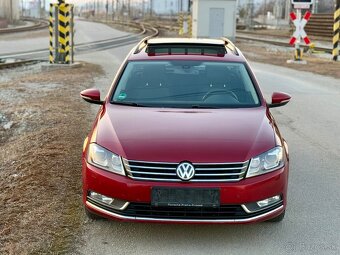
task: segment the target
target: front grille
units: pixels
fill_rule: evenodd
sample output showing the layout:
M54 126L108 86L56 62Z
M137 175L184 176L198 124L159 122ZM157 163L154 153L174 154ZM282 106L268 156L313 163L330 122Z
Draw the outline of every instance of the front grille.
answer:
M240 180L244 178L248 165L249 161L244 162L232 163L193 163L195 170L195 176L189 182L235 182ZM142 161L136 161L123 159L124 164L127 172L127 176L131 178L136 180L157 181L169 181L173 182L182 181L176 174L176 169L179 163L146 162Z
M222 205L216 208L178 207L158 207L145 203L130 203L126 209L122 211L115 210L107 206L100 204L92 200L88 200L93 204L108 211L118 214L122 216L131 217L165 219L190 220L230 220L245 219L258 216L282 206L282 201L275 205L260 211L252 213L246 213L240 205Z

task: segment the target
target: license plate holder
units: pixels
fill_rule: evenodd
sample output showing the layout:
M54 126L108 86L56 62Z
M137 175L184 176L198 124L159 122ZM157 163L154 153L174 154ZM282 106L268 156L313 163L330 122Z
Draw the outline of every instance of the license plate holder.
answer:
M211 207L215 208L220 206L220 190L217 188L179 188L157 187L153 187L151 194L151 205L158 207Z

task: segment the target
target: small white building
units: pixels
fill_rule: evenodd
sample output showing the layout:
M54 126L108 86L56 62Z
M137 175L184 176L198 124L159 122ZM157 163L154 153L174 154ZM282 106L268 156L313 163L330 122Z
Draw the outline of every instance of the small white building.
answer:
M236 11L237 9L236 0L193 0L192 11L193 20L192 29L193 37L200 38L215 38L226 37L233 41L235 40L236 32Z
M155 14L163 15L167 15L176 14L180 12L188 12L189 4L189 0L153 0L152 3L152 9Z

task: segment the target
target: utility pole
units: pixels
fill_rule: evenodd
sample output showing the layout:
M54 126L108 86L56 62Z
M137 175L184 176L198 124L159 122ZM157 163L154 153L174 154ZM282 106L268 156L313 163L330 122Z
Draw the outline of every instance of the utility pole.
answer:
M266 24L266 14L267 6L267 2L268 1L264 0L263 13L263 24Z
M37 10L39 18L41 19L42 17L41 2L41 0L38 0L37 7L38 10Z
M290 13L291 5L291 0L286 0L285 15L285 20L289 22L290 16L289 17Z
M128 0L128 13L130 19L131 17L131 0Z
M152 17L153 13L153 0L150 0L150 10L149 8L150 13L150 17Z
M106 12L106 22L108 22L108 15L109 5L108 0L106 0L105 10Z
M318 12L318 10L319 0L314 0L313 11L314 14L317 14Z
M24 0L21 0L21 15L23 18L24 14Z
M10 23L14 22L13 21L13 2L14 1L10 0Z
M246 25L248 29L251 29L253 26L253 17L254 5L254 1L252 0L248 0L247 7L247 14Z
M114 0L112 0L112 4L111 2L112 6L111 5L112 11L111 9L112 12L112 22L114 19Z

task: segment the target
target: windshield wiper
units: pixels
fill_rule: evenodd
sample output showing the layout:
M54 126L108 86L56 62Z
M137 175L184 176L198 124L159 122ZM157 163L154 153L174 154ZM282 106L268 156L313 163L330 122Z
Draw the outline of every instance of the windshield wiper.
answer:
M114 101L111 103L119 105L123 105L137 107L148 107L144 105L143 105L133 102L118 102Z
M202 105L192 105L191 108L196 109L219 109L217 107Z

